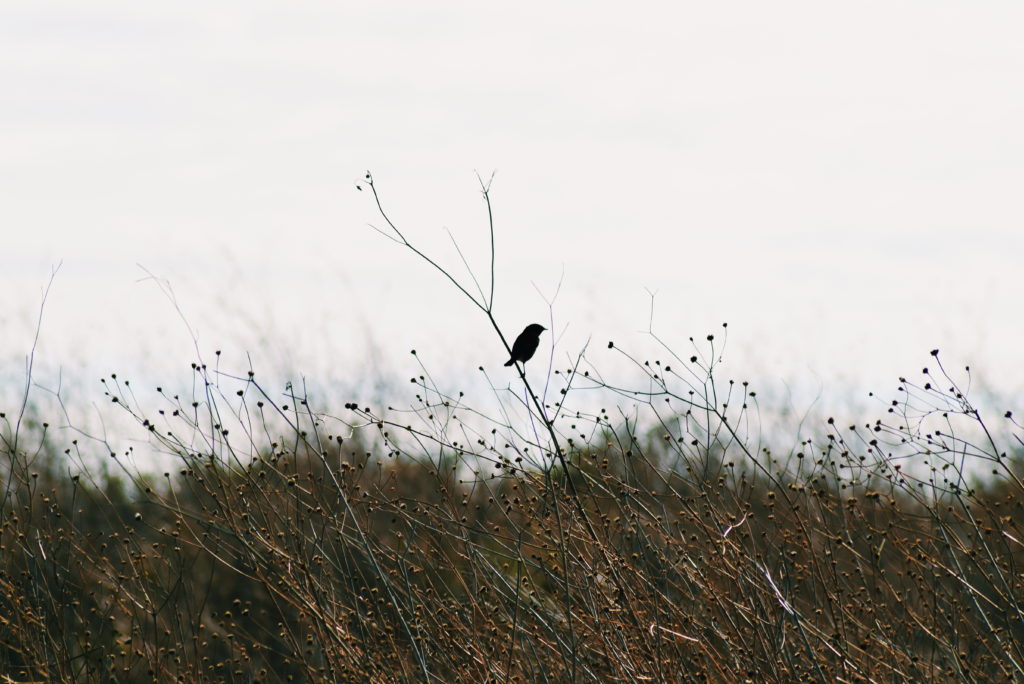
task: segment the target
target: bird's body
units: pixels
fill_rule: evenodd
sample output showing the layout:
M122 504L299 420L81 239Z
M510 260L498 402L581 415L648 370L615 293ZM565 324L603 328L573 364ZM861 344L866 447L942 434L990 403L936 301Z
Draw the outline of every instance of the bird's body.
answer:
M511 358L503 365L511 366L516 362L526 362L534 355L539 345L539 335L547 328L535 323L527 326L516 339L512 347Z

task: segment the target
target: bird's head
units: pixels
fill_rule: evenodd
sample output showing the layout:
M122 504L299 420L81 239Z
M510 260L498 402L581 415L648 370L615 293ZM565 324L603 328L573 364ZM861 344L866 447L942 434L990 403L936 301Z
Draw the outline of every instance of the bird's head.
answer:
M546 328L539 324L535 323L528 325L524 332L539 336L541 332L547 330Z

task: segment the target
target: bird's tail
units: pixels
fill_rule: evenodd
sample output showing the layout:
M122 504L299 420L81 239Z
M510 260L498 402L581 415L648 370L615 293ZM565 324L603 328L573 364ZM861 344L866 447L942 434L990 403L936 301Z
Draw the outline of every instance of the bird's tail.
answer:
M514 363L514 359L511 359L505 363L504 366L509 367L513 365Z

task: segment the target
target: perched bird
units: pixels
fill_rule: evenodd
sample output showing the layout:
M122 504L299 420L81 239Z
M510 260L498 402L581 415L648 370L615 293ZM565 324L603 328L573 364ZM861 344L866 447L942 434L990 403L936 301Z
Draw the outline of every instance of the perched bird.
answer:
M503 365L512 366L516 361L525 363L533 356L539 345L539 337L542 331L547 330L542 326L535 323L527 326L523 331L516 339L512 347L511 358Z

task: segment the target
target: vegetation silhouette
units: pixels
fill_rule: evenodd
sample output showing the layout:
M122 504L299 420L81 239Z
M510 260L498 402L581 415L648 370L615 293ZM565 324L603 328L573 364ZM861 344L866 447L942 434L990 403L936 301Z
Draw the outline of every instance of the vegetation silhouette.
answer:
M0 671L15 681L588 681L984 681L1024 679L1024 511L1024 431L1011 412L992 415L972 402L955 374L946 370L937 351L917 382L904 377L876 421L852 424L831 418L791 444L766 442L756 392L748 383L722 377L723 342L711 334L680 352L652 335L658 354L642 354L609 342L605 352L629 363L636 373L628 385L602 379L599 356L588 349L553 365L536 391L519 364L517 384L493 383L496 412L421 373L408 409L349 401L341 410L318 406L295 385L271 390L252 367L233 374L197 360L189 370L190 393L140 389L121 376L104 378L104 399L135 422L146 440L124 450L46 421L29 398L0 417ZM365 180L389 228L383 233L436 269L473 302L513 360L526 361L507 342L495 314L493 221L488 287L460 283L390 224L370 175ZM140 446L175 466L151 472L135 465ZM481 184L490 218L490 183ZM594 395L617 402L593 408Z

